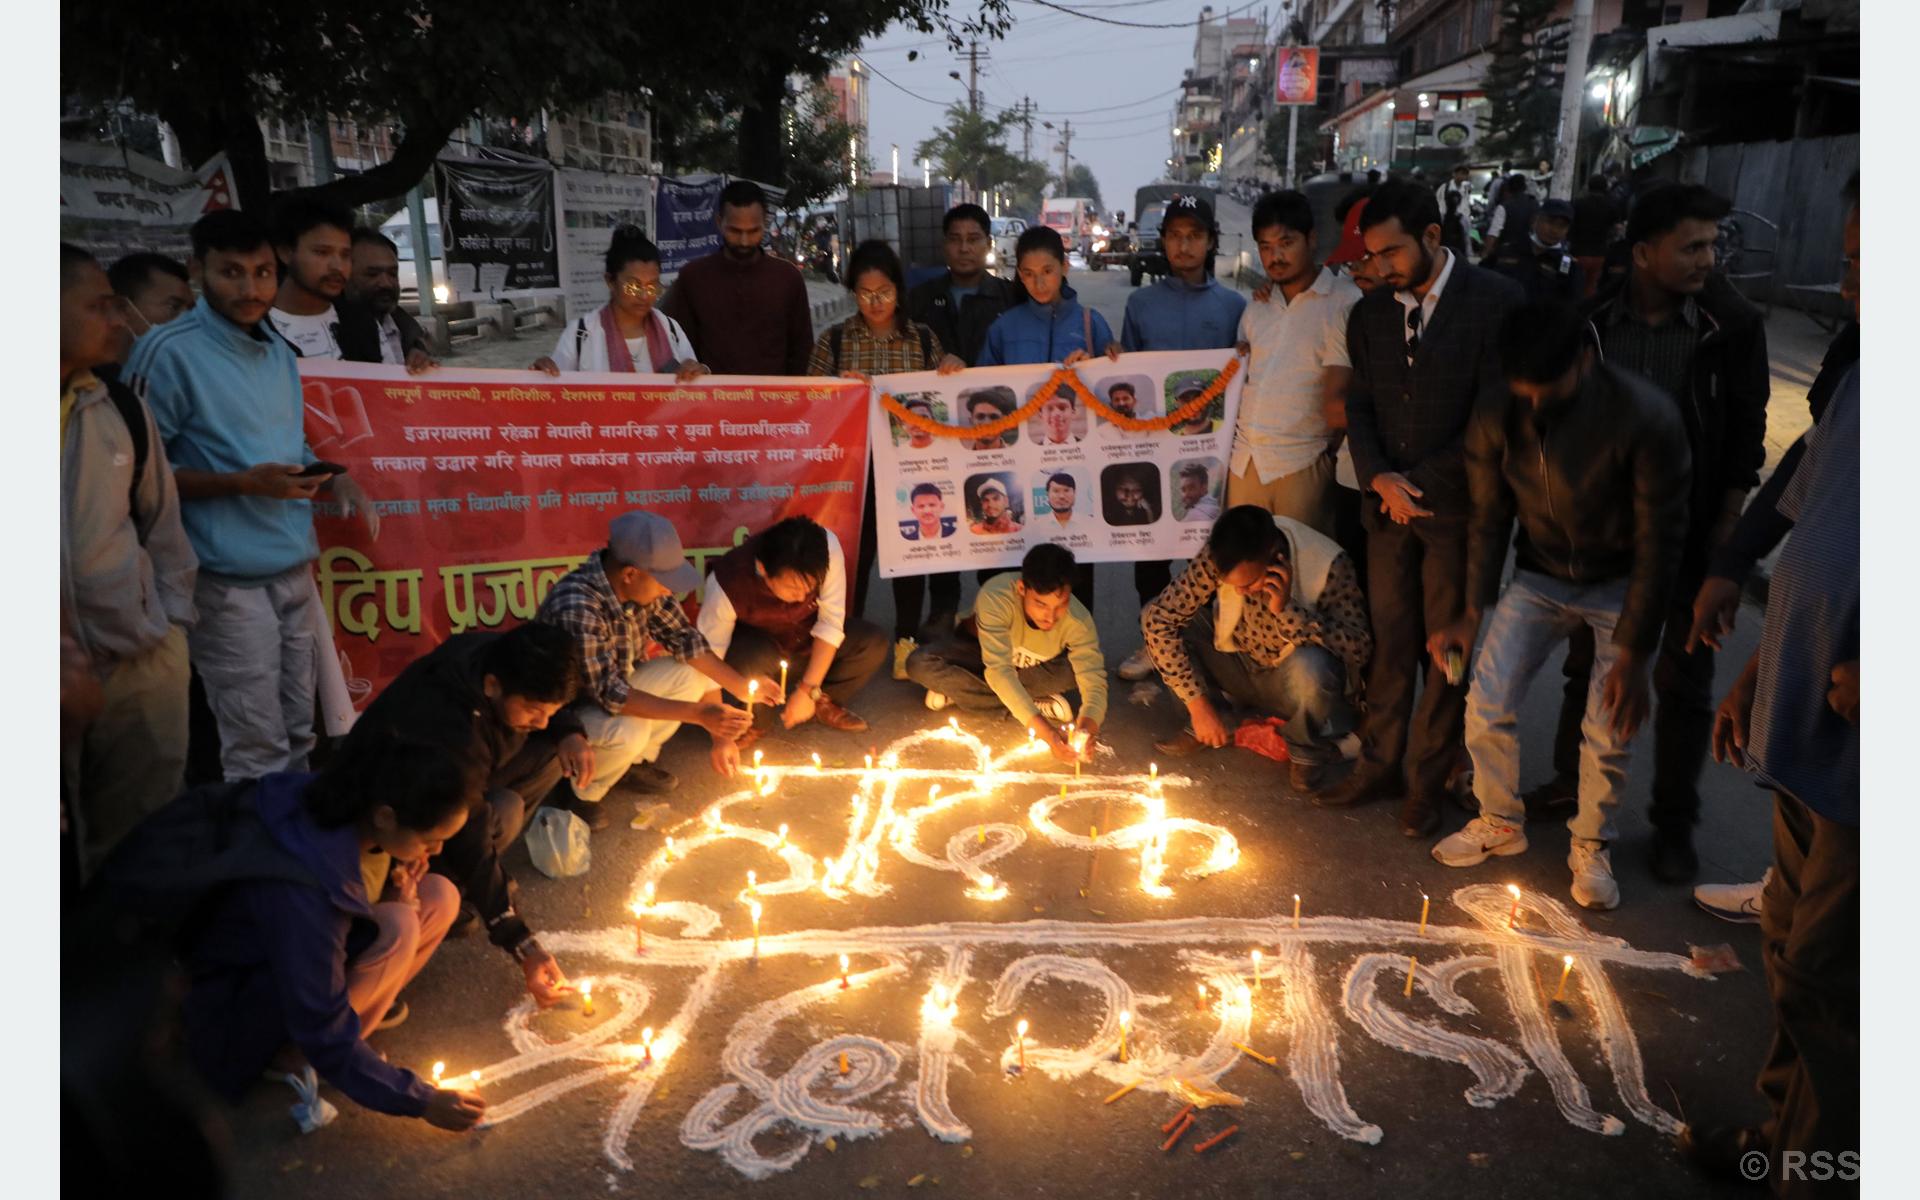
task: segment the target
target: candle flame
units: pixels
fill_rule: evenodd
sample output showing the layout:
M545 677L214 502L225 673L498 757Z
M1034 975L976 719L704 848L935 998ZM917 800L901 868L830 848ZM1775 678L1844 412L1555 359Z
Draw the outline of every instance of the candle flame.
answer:
M749 905L750 916L756 927L762 914L762 905L757 901L751 901Z
M788 668L789 664L787 660L783 659L779 662L780 668L784 671Z
M757 748L754 752L753 760L756 770L760 765L764 756L764 751Z
M818 771L822 766L822 760L819 752L813 752L811 758L813 767Z
M1029 1023L1026 1019L1022 1019L1017 1022L1016 1031L1018 1037L1024 1038L1029 1028Z
M1240 1004L1245 1005L1250 1005L1252 993L1250 988L1243 984L1238 987L1237 992L1237 998Z
M591 979L581 981L579 985L580 991L583 997L590 997L593 985Z
M778 841L783 845L787 839L789 827L785 822L778 826Z
M1203 983L1197 984L1197 992L1200 999L1204 1002L1207 992L1207 986Z
M873 768L873 756L869 754L865 756L865 769L870 772Z
M481 1084L481 1071L477 1069L470 1073L470 1077L471 1085L476 1088Z
M654 1033L652 1027L645 1027L642 1032L642 1043L650 1049Z
M751 680L748 686L748 693L750 697L758 693L758 680Z
M443 1061L437 1061L432 1064L431 1073L433 1081L438 1087L445 1070L445 1065Z
M846 973L849 967L849 957L844 953L839 955L839 963L842 974Z
M669 861L673 860L675 856L675 839L671 836L665 837L665 850L666 856Z
M1118 1016L1119 1025L1124 1029L1130 1025L1131 1015L1130 1011L1123 1009Z
M644 901L649 906L653 905L655 894L655 883L649 880L644 886Z
M1565 955L1563 958L1563 963L1565 966L1570 968L1574 960L1572 955Z
M949 729L957 735L960 731L957 716L950 716L948 722Z
M1512 897L1517 900L1520 895L1520 889L1515 885L1508 884L1507 889Z
M1158 771L1157 762L1150 762L1150 780L1157 779Z
M747 887L750 892L757 890L756 872L752 870L747 870Z

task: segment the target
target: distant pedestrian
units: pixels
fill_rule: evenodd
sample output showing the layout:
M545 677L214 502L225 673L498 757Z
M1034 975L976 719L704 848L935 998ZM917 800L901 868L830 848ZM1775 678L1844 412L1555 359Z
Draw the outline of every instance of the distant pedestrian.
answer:
M276 256L267 228L247 212L225 209L200 218L190 234L204 294L192 311L139 339L124 376L148 401L181 497L182 521L200 564L194 595L198 619L189 637L189 652L218 726L223 774L232 781L303 768L315 743L314 712L319 655L331 654L312 570L318 551L310 501L325 488L377 538L379 521L365 492L350 478L320 466L304 440L302 391L294 351L266 322L276 290Z
M1500 261L1518 261L1526 256L1539 202L1530 191L1526 176L1515 173L1508 176L1490 216L1481 252L1481 266L1491 266Z
M660 305L662 313L682 326L701 362L715 373L727 375L804 375L814 339L808 295L800 271L792 264L767 255L764 250L768 205L764 191L752 181L735 179L721 190L715 219L723 241L722 249L686 265Z
M1468 251L1468 224L1471 213L1471 194L1470 169L1464 162L1453 166L1450 179L1436 188L1436 199L1442 215L1443 245L1455 253L1464 254Z
M564 328L551 354L535 361L531 367L555 376L566 370L671 375L683 383L707 374L682 326L656 308L655 301L664 291L658 249L637 226L622 225L613 229L604 262L608 302L591 314L581 316Z
M1583 275L1566 241L1575 211L1569 201L1550 199L1539 205L1533 219L1531 235L1523 246L1516 246L1504 239L1491 260L1491 267L1520 284L1529 301L1551 300L1571 304L1580 300L1585 294Z
M113 361L125 307L94 259L82 249L61 245L60 335L60 594L67 632L99 686L101 706L83 734L62 746L61 789L85 868L90 871L139 820L171 800L181 787L188 746L188 628L193 624L197 561L181 522L180 500L159 431L145 405L127 384L95 374L94 367Z

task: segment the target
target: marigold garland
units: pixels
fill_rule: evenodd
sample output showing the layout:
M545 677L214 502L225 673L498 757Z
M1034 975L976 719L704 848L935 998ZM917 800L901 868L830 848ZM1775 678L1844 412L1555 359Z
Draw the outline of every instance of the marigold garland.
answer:
M1122 414L1107 405L1091 392L1073 369L1064 367L1056 370L1042 388L1022 407L994 421L978 425L946 425L910 411L889 393L880 393L880 403L885 411L908 426L935 437L978 439L993 437L1015 428L1030 419L1055 395L1060 387L1065 386L1091 411L1121 429L1130 432L1154 432L1167 430L1186 421L1220 397L1238 372L1241 360L1235 356L1230 358L1215 378L1195 399L1160 417L1141 419Z

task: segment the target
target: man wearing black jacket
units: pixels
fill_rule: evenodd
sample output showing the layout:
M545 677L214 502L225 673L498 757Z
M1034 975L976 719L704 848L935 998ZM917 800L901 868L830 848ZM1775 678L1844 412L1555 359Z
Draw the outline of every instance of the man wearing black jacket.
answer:
M1630 760L1629 744L1648 708L1648 672L1678 570L1686 521L1690 450L1680 416L1667 397L1631 372L1596 364L1597 352L1583 341L1583 323L1570 306L1552 301L1526 305L1508 314L1499 341L1511 395L1474 413L1465 444L1472 501L1466 610L1457 621L1428 639L1435 663L1470 652L1482 613L1495 598L1516 515L1519 523L1515 576L1494 607L1473 672L1465 725L1480 816L1433 848L1436 860L1459 868L1526 849L1525 806L1519 798L1518 714L1533 677L1555 645L1576 626L1604 639L1598 653L1604 676L1585 700L1578 811L1570 822L1572 895L1585 908L1612 909L1619 902L1608 847Z
M428 336L416 320L400 306L397 247L391 240L375 229L357 228L351 234L351 267L343 297L335 307L340 319L338 337L346 360L404 365L410 374L418 374L436 365Z
M1685 542L1655 670L1652 872L1664 883L1691 882L1699 867L1691 836L1701 807L1697 783L1707 755L1713 720L1714 653L1706 645L1689 646L1693 600L1707 572L1710 558L1732 529L1763 462L1770 370L1761 313L1713 268L1717 223L1729 210L1728 202L1700 185L1666 185L1640 195L1630 215L1626 237L1633 263L1623 285L1599 293L1585 308L1589 340L1604 361L1647 378L1676 402L1688 435L1693 466ZM1594 654L1591 633L1578 631L1571 640L1564 670L1567 677L1554 753L1555 779L1528 795L1528 807L1537 814L1573 802L1579 732Z
M1369 604L1375 641L1368 671L1362 757L1349 779L1313 800L1320 807L1342 807L1401 793L1401 761L1408 763L1400 828L1409 837L1425 837L1439 828L1439 800L1462 737L1465 685L1429 668L1416 711L1414 695L1429 633L1453 624L1465 607L1468 495L1464 441L1468 420L1477 405L1498 402L1507 389L1495 350L1501 318L1522 299L1518 285L1441 247L1440 215L1431 191L1395 181L1375 190L1358 222L1366 251L1386 285L1354 305L1346 334L1352 371L1347 401L1348 434L1358 481L1377 502L1365 504Z
M473 632L456 635L403 670L358 718L347 742L398 731L412 738L434 741L476 758L486 768L485 801L428 866L460 887L464 908L474 910L493 943L512 955L523 971L529 991L544 1008L570 989L554 958L541 947L514 904L516 886L501 861L530 816L564 776L585 782L592 776L592 753L579 718L567 708L582 679L576 638L557 626L530 622L503 633Z
M907 309L911 318L932 328L942 346L971 366L977 363L988 328L1000 314L1021 301L1015 284L986 271L986 257L992 246L991 219L983 208L971 203L958 205L946 213L943 222L948 272L908 290Z

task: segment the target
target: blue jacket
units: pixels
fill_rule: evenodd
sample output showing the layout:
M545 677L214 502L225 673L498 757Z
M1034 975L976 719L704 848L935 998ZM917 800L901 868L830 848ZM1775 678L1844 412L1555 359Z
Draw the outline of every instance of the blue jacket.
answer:
M1127 302L1121 338L1124 351L1152 351L1232 349L1236 344L1240 319L1246 305L1245 297L1210 278L1197 287L1171 276L1132 294Z
M1065 284L1055 302L1044 306L1028 300L1002 313L987 330L985 344L975 366L1058 363L1079 348L1096 357L1114 340L1109 325L1097 311L1082 308L1073 289ZM1087 345L1086 330L1090 323L1094 344Z
M283 1044L295 1044L320 1075L356 1103L379 1112L403 1116L421 1116L435 1088L414 1073L388 1064L364 1041L358 1016L349 1004L345 973L349 957L370 947L378 933L360 871L360 842L353 828L320 829L309 816L304 800L312 775L283 773L264 776L257 785L254 807L273 838L308 870L319 886L265 880L235 884L215 901L185 953L191 982L183 1013L188 1052L204 1076L220 1091L235 1100L259 1078Z
M188 313L143 335L135 344L123 376L146 399L173 468L214 472L237 472L268 461L300 466L315 461L304 439L302 388L295 355L286 341L268 328L243 329L212 311L203 297ZM228 496L185 501L181 506L182 521L203 572L239 579L266 579L318 557L310 503L255 496Z

